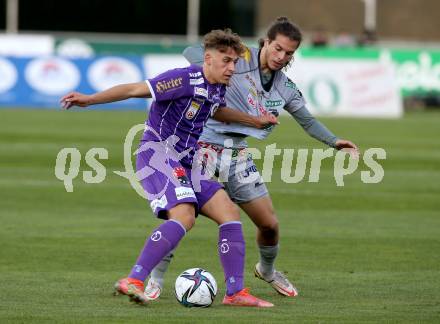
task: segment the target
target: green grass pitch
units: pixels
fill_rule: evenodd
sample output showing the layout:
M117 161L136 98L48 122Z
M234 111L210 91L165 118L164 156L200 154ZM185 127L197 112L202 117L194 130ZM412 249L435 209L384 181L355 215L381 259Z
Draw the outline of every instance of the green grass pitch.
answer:
M362 162L355 174L345 177L345 187L336 187L331 161L324 162L319 183L286 184L280 180L281 159L276 158L272 183L268 184L281 225L281 249L276 268L286 272L299 289L300 296L293 299L279 297L269 286L253 277L252 270L257 258L253 224L243 216L247 247L245 283L257 295L274 303L276 307L269 309L250 309L225 307L220 304L224 290L222 273L216 250L217 230L215 224L202 217L181 243L167 275L165 289L159 301L145 307L129 304L127 297L112 297L112 286L117 279L127 274L151 230L159 224L146 203L135 193L126 180L114 174L114 170L123 170L123 141L129 128L144 121L145 113L135 112L3 110L0 113L0 322L53 322L226 323L278 323L440 322L440 114L435 112L410 114L399 120L361 119L322 119L324 123L338 135L353 140L364 150L370 147L383 147L387 153L387 160L381 161L386 175L380 184L365 184L361 182L360 171L368 170ZM186 309L178 304L173 294L174 279L183 270L196 266L204 267L214 274L219 284L219 293L213 307L206 309ZM289 118L283 117L279 127L266 142L250 141L260 148L272 143L285 148L326 148L310 138ZM74 193L66 193L62 182L54 176L55 158L63 147L77 147L82 155L81 174L73 181ZM85 153L92 147L103 147L109 151L109 159L101 161L107 169L106 180L99 184L85 184L82 179L82 171L91 170L84 162Z

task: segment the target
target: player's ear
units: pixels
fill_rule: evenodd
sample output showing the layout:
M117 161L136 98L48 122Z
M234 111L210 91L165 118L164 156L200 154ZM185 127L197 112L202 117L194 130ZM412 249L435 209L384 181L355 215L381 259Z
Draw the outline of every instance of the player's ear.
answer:
M207 64L208 66L212 64L212 55L211 51L207 50L206 50L204 54L204 60Z

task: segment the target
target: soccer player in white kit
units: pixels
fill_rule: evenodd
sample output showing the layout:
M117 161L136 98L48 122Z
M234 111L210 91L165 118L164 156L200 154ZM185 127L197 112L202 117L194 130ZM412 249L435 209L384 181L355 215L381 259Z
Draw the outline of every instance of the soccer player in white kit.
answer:
M293 117L309 135L337 150L346 149L354 156L358 156L358 149L352 142L338 138L309 113L302 95L295 85L281 70L289 64L302 39L301 31L285 17L278 17L269 28L265 39L260 40L260 48L247 48L244 55L238 62L225 97L228 106L255 116L271 113L277 115L282 108L290 113ZM254 269L255 276L267 282L281 295L293 297L298 295L298 291L285 275L275 269L274 265L279 249L279 224L268 191L255 166L251 155L246 152L247 145L246 137L251 136L258 139L265 139L275 127L273 126L263 129L248 127L235 123L223 123L210 118L199 140L199 145L207 151L201 162L214 173L218 174L222 172L220 160L226 150L225 143L230 143L227 148L232 148L232 160L229 167L227 179L223 184L230 197L251 219L257 227L257 243L259 248L260 258ZM165 257L153 271L146 289L147 298L154 299L159 298L163 285L163 278L172 257L172 253ZM184 52L184 56L193 64L203 63L203 47L188 47ZM246 178L253 179L252 181L242 181Z

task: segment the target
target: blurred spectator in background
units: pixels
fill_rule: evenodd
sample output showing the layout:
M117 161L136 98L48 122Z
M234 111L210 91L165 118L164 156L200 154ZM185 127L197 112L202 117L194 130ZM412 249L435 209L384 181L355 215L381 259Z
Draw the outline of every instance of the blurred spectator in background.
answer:
M334 45L337 47L351 47L355 45L355 40L353 36L346 30L340 30L338 34L335 38L334 41Z
M328 36L326 30L321 26L317 26L313 32L312 36L311 41L313 47L324 47L328 45Z
M369 46L374 45L377 41L377 36L375 31L374 30L364 29L357 41L357 45L361 47L364 46Z

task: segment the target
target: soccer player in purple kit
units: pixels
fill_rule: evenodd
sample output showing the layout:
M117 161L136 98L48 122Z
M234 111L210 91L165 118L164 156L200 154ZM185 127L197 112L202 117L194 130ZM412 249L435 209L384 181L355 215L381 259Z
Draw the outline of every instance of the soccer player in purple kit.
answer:
M239 36L228 30L215 30L204 36L204 66L192 65L188 67L168 71L144 82L119 85L92 95L85 95L77 92L69 93L60 100L65 110L75 105L80 107L123 100L130 98L154 98L151 107L145 130L137 156L137 175L141 175L141 182L155 214L166 221L156 228L148 239L128 277L119 280L115 285L116 292L129 296L131 300L146 305L148 301L144 293L144 282L154 267L175 248L183 237L193 226L198 213L204 214L219 225L218 251L224 272L227 291L222 304L240 306L270 307L274 305L250 294L243 284L245 246L239 212L219 183L213 180L203 179L199 180L200 189L193 185L194 174L197 170L192 169L192 160L198 139L208 118L218 110L226 111L224 95L237 61L243 50ZM231 109L229 118L256 126L262 126L276 122L276 118L257 119L244 113L238 114ZM169 164L158 165L160 161L167 161Z

